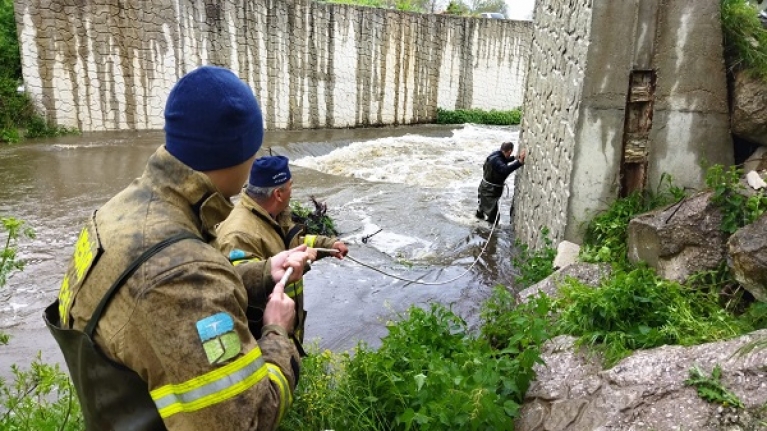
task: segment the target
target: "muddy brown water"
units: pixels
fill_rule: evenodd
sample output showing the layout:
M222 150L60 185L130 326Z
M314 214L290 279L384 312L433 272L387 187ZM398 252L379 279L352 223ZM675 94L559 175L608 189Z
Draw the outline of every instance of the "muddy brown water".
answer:
M474 219L476 191L484 158L504 141L517 139L517 128L466 125L462 126L414 126L391 128L268 132L262 151L289 156L294 179L294 199L309 206L311 195L326 203L342 239L348 243L351 256L379 271L345 260L327 258L316 262L305 278L306 307L308 311L306 338L321 347L335 351L349 350L362 340L375 347L386 334L385 322L412 305L426 306L434 302L449 305L471 325L477 325L479 307L495 284L513 285L514 269L510 261L513 249L508 210L512 198L507 193L502 200L502 225L491 235L488 223ZM22 218L35 230L37 238L20 242L19 253L27 268L12 275L0 293L0 331L11 334L10 344L0 347L0 377L10 376L10 364L28 365L39 352L45 361L62 362L60 352L41 321L42 309L55 298L81 224L89 214L142 173L147 159L163 141L162 132L98 133L33 141L0 147L0 216ZM427 285L403 281L392 276L435 284Z

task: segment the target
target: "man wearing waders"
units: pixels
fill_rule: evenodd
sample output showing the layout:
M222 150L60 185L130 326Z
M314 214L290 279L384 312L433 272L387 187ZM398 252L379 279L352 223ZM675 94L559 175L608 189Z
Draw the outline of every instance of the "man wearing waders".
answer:
M504 184L509 175L516 170L524 165L526 154L525 149L521 150L518 159L513 156L514 144L511 142L503 142L498 150L489 155L483 165L483 178L478 188L478 198L479 206L475 216L480 219L486 219L490 224L495 224L499 217L498 213L499 209L499 200L502 195L504 188Z
M289 205L292 194L293 181L287 157L281 156L267 156L256 159L252 166L248 182L232 212L217 229L216 245L237 267L243 262L264 260L280 252L303 244L307 245L312 260L333 255L341 260L348 252L347 246L337 239L320 235L307 235L304 226L293 222L291 209ZM306 314L304 310L303 279L285 287L285 293L295 301L297 317L295 336L300 344L303 340ZM265 291L257 298L249 301L248 318L251 331L257 337L261 332L263 309L269 292ZM314 248L336 249L338 253L319 252Z
M309 257L304 246L278 255L269 260L235 267L211 244L215 226L232 211L231 197L240 192L263 138L263 119L253 91L230 70L204 65L180 79L169 94L165 108L165 143L149 159L143 175L95 212L80 233L75 252L61 286L58 300L45 310L46 324L62 350L79 399L86 430L147 431L195 431L275 430L291 403L299 374L300 356L289 334L295 323L295 303L284 294L283 276L293 268L288 283L299 280ZM268 288L273 292L265 308L263 336L257 342L248 329L246 311L249 292L240 273L261 290Z

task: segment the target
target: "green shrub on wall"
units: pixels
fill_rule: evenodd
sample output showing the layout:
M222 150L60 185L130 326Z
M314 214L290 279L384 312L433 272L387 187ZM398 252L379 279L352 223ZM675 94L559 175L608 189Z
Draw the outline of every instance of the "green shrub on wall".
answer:
M760 77L767 78L767 30L764 29L758 16L758 10L754 4L748 0L721 0L721 18L726 58L730 67L735 69L748 70Z
M437 108L436 124L463 124L468 123L494 125L518 125L521 121L521 108L505 111L494 110L486 111L479 109L461 109L453 111Z

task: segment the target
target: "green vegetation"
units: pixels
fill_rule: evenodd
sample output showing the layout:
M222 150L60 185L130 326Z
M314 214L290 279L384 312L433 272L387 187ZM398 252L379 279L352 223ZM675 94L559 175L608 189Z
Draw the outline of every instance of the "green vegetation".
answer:
M634 194L617 200L605 211L595 216L588 225L580 257L581 261L611 263L613 268L611 277L602 281L597 289L570 279L560 286L560 297L555 300L552 308L556 314L555 333L578 336L578 344L590 346L604 354L605 366L611 366L634 350L656 347L666 344L691 345L726 339L767 327L767 304L743 301L743 291L733 279L725 263L715 270L694 274L681 284L659 278L651 268L629 264L627 257L627 229L630 219L642 213L679 201L685 197L683 190L672 185L671 178L665 175L655 193ZM712 200L721 207L726 215L723 224L730 232L752 221L765 210L760 195L747 199L736 192L740 173L733 169L726 171L720 166L712 166L707 173L707 182L714 192Z
M712 202L720 208L723 216L722 231L731 234L740 228L752 223L767 210L767 198L761 190L749 197L745 197L745 187L740 183L740 179L743 174L743 170L732 166L727 169L720 165L716 165L707 170L706 181L707 186L713 191Z
M435 123L440 124L462 124L466 123L496 125L520 125L522 112L520 108L507 111L502 111L494 110L486 111L479 109L462 109L451 111L438 108Z
M18 244L19 239L26 238L35 238L34 230L23 221L13 217L0 217L0 232L4 232L5 239L2 251L0 253L0 289L6 284L7 278L13 271L23 270L25 263L17 258Z
M29 370L24 371L13 364L11 370L15 380L9 383L0 377L0 429L9 431L24 430L59 430L74 431L84 429L76 395L68 376L56 366L52 366L42 363L39 355L31 364ZM5 237L0 257L0 288L4 287L10 274L23 269L25 263L17 258L18 241L23 238L34 238L34 232L24 221L11 217L0 217L0 230ZM0 333L0 349L10 341L8 335Z
M470 15L471 13L468 7L463 2L459 1L451 0L448 5L445 11L445 14L463 16Z
M362 6L391 9L402 11L425 13L432 12L431 7L435 6L433 0L316 0L321 3L329 3Z
M556 324L558 332L578 336L578 344L593 346L595 350L604 353L605 366L610 367L636 349L647 349L667 344L687 346L731 338L756 329L750 319L737 317L721 306L717 291L698 290L690 286L661 279L650 268L637 268L632 270L614 269L612 276L595 289L570 279L560 289L561 298L555 301L555 308L559 314Z
M11 366L15 381L9 384L0 378L0 429L11 431L33 430L46 431L79 431L84 429L84 424L77 396L68 375L60 370L58 365L53 366L42 363L39 355L31 364L29 370L23 371L15 365Z
M4 287L10 274L15 271L23 270L24 266L24 261L17 259L18 241L22 238L34 238L34 231L23 221L13 217L0 217L0 232L5 238L2 250L0 250L0 289ZM8 343L9 339L8 335L0 331L0 346Z
M743 408L744 406L740 399L733 393L723 386L721 382L721 368L717 364L714 368L710 377L705 376L703 372L695 365L689 372L689 377L684 383L687 385L696 387L699 396L703 399L709 402L719 404L725 407L734 407Z
M413 306L399 321L388 326L389 332L378 349L374 350L361 343L353 354L315 353L306 358L294 405L279 429L408 430L460 430L505 429L517 415L520 404L534 375L533 365L540 362L540 344L548 338L547 327L548 301L544 298L525 306L513 307L510 294L504 287L497 286L489 307L483 310L483 337L475 337L468 333L466 323L448 309L440 305L432 305L428 311Z
M22 84L20 52L16 32L13 4L13 0L0 0L0 142L14 143L20 141L24 137L28 138L57 136L65 134L80 133L75 129L70 129L50 124L36 113L33 105L26 93L18 93L17 88Z
M684 197L684 190L678 187L673 186L671 176L664 174L655 192L635 193L627 197L616 200L607 210L596 215L588 224L585 231L584 240L580 255L580 260L586 262L602 262L627 264L627 230L629 221L635 216L680 200Z
M535 250L530 250L529 246L517 240L514 242L519 253L511 259L515 268L519 271L519 275L515 279L516 283L523 288L528 287L546 278L554 272L553 262L558 251L553 246L553 242L549 235L549 231L548 227L543 227L540 232L545 246Z
M298 201L291 201L290 205L292 213L293 222L304 224L308 234L331 236L335 236L338 234L333 221L330 217L326 215L327 211L327 205L318 201L312 196L311 201L314 207L313 211L308 208L303 206Z
M402 11L422 13L436 13L443 12L439 7L443 3L438 0L315 0L321 3L327 3L342 4L392 9ZM498 12L506 14L506 4L504 0L451 0L444 12L446 14L469 16L477 16L481 13L486 12Z
M721 0L721 19L727 63L731 69L747 70L755 75L763 78L767 77L767 34L758 17L758 10L753 2L746 0Z

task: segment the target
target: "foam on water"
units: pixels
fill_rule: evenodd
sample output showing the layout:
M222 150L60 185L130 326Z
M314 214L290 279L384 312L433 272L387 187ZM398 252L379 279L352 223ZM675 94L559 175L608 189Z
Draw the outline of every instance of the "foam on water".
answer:
M519 132L503 128L468 125L464 128L455 130L452 137L442 138L407 135L401 137L380 139L354 143L321 156L313 156L303 157L293 161L295 165L318 170L328 174L358 178L378 182L399 183L424 188L455 188L476 187L477 178L483 163L488 154L499 148L501 142L510 140L516 142Z
M499 149L501 142L507 141L518 142L518 132L507 127L467 125L463 128L454 130L452 137L431 137L416 135L409 135L353 143L321 156L310 156L299 158L290 163L333 175L364 179L365 181L403 184L429 191L429 196L440 209L442 215L451 222L464 225L487 224L474 218L477 201L477 188L482 176L482 166L486 157L492 152ZM368 244L391 256L404 255L409 259L422 259L434 253L434 244L426 239L395 234L385 231L370 238ZM367 211L372 210L366 203L375 196L360 196L344 205L344 210L356 212L364 228L353 236L358 240L377 231L380 226L371 222ZM510 195L513 191L513 177L507 180Z

